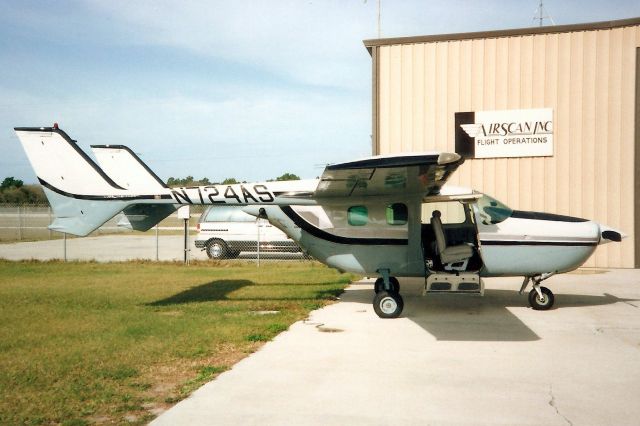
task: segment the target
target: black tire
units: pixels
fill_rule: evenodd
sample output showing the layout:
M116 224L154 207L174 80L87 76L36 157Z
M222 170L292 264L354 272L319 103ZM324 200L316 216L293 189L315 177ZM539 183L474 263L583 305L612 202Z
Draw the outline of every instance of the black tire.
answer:
M374 296L373 304L374 310L380 318L398 318L402 312L404 305L402 297L397 293L381 291Z
M383 278L380 277L375 281L374 286L374 290L376 294L384 290L384 282ZM392 287L392 291L396 293L397 295L400 291L400 287L398 279L395 277L390 277L389 280Z
M217 260L227 258L229 252L228 248L226 244L223 240L212 240L207 244L206 248L206 252L209 258Z
M553 292L549 289L545 287L540 287L543 297L541 300L535 289L531 290L528 297L530 306L535 310L548 310L553 306L554 302L554 296Z

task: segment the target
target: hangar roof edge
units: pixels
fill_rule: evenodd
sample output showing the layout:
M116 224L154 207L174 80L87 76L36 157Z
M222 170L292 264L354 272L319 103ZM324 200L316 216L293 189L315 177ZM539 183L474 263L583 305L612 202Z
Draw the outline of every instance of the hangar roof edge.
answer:
M363 41L366 48L371 52L371 47L393 45L449 41L519 36L569 32L612 29L622 27L640 25L640 17L636 17L627 19L587 23L534 27L462 33L456 33L405 37L369 39Z

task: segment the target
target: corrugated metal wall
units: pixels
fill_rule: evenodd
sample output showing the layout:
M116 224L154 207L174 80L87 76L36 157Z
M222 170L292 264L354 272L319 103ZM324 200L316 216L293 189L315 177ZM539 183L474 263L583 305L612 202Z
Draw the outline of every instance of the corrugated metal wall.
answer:
M452 178L451 183L474 188L492 195L514 208L543 211L589 218L623 230L630 236L621 244L610 244L599 248L586 265L600 267L634 267L634 135L636 67L636 50L640 43L640 25L603 30L380 46L374 48L374 67L376 88L374 114L377 119L376 137L378 154L427 150L454 151L454 112L538 108L552 108L554 112L554 157L538 158L468 160Z

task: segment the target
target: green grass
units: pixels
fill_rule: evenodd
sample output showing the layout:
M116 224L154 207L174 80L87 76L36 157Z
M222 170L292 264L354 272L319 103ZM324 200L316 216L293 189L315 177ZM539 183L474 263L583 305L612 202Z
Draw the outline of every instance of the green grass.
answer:
M178 264L122 263L115 264L0 261L0 424L35 424L144 423L154 417L154 413L183 398L206 381L210 380L315 309L333 300L353 277L316 264L305 263L287 266L226 265L197 264L186 267Z

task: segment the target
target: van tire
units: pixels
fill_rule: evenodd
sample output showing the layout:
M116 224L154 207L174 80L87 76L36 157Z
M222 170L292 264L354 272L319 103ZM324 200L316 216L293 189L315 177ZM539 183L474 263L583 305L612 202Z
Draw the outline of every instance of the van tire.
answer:
M215 259L217 260L226 258L228 254L228 248L226 244L223 240L212 240L207 243L206 250L207 256L211 259Z

